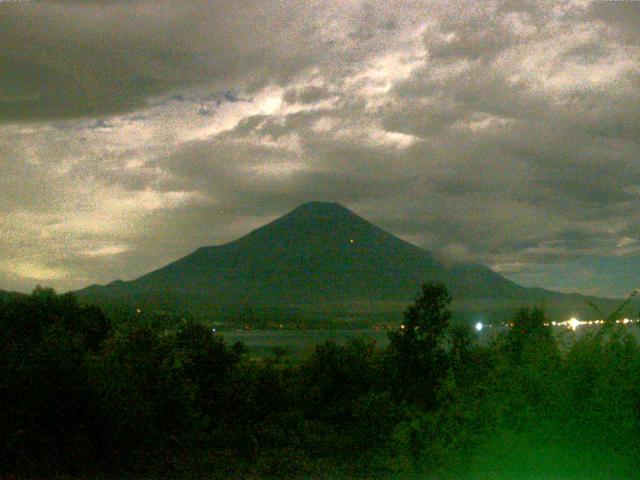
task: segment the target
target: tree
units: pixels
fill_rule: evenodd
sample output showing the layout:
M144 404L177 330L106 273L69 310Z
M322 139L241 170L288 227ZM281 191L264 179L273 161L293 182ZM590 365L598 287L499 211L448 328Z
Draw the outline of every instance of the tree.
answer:
M0 446L0 478L4 472L2 468L18 470L23 469L78 468L87 464L93 444L92 436L91 387L87 373L87 360L97 351L109 332L110 325L101 310L96 307L81 307L71 294L58 295L50 288L37 287L32 295L16 297L0 307Z
M390 352L396 362L396 372L400 387L411 399L428 407L435 407L437 389L447 371L446 334L451 316L449 308L451 298L445 286L438 282L430 282L422 285L422 293L404 313L404 320L400 330L390 333Z
M537 306L531 308L523 307L518 310L511 323L511 327L507 334L507 348L513 361L520 361L523 351L528 345L538 344L538 343L547 345L553 343L553 338L551 330L548 325L548 320L543 307Z

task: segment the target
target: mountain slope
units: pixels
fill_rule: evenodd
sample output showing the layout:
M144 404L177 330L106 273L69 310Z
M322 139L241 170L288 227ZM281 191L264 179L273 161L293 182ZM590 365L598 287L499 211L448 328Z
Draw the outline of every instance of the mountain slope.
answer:
M408 304L424 281L439 280L449 287L454 298L473 310L474 302L483 301L527 303L549 300L556 303L584 304L586 297L565 295L538 289L524 288L481 265L464 264L446 268L428 252L410 244L373 225L344 207L334 203L312 202L300 206L284 216L232 242L219 246L204 247L166 266L130 282L118 281L103 287L93 286L78 292L81 297L98 301L121 301L151 304L158 302L196 310L240 304L244 305L327 310L329 306L386 302L392 305Z
M20 297L26 295L21 293L10 291L0 290L0 301L6 302Z

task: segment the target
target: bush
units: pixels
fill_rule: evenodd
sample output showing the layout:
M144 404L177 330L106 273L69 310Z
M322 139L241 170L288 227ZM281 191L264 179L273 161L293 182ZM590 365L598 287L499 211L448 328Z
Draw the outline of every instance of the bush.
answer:
M606 478L636 478L640 461L640 347L629 332L613 325L603 334L584 335L558 347L542 309L521 309L511 322L514 326L487 345L478 345L466 326L450 325L449 296L443 286L429 283L405 314L403 328L392 334L389 349L381 350L371 341L325 342L301 362L282 362L277 356L255 361L246 357L241 343L229 347L223 339L195 321L179 321L171 328L125 322L114 327L98 308L81 306L73 297L44 289L0 305L0 472L48 478L59 475L170 478L512 478L518 475L582 478L593 472Z

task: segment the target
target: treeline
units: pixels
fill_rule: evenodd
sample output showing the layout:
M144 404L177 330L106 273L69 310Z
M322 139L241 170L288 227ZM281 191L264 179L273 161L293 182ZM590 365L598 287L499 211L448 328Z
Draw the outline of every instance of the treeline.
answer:
M32 295L0 303L0 475L48 479L61 474L68 478L371 478L510 478L640 478L640 350L630 331L614 326L576 338L571 332L559 345L540 308L522 309L512 321L513 327L488 344L478 344L468 326L452 324L447 290L439 284L426 284L383 350L368 340L321 344L302 362L287 362L280 356L258 362L248 359L241 344L228 345L208 327L187 319L171 330L138 324L135 319L114 324L98 308L81 306L74 297L39 288Z

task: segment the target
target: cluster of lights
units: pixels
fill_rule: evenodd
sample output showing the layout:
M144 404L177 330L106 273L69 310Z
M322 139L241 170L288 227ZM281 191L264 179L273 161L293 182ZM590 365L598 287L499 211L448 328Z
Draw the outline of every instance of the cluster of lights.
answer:
M574 317L566 321L558 322L553 321L544 323L545 326L564 326L574 331L576 331L579 326L586 325L600 325L606 323L605 320L599 320L581 321ZM614 321L616 322L614 323L627 325L628 324L639 323L640 319L633 319L625 318ZM475 331L481 332L485 328L492 328L493 324L484 324L478 321L475 325ZM510 327L514 326L513 322L506 325Z
M565 326L575 331L579 326L586 325L598 325L606 323L605 320L601 320L581 321L574 317L566 321L561 322L557 322L545 323L545 326ZM614 321L618 324L623 324L638 323L639 321L637 318L636 320L625 318Z
M492 328L495 326L492 324L486 324L480 321L478 321L475 325L474 327L477 332L481 332L483 329L488 328ZM507 324L507 326L512 326L512 324Z

